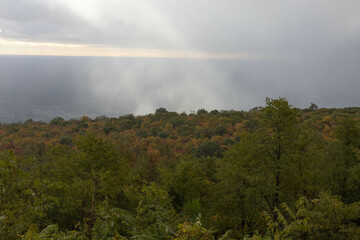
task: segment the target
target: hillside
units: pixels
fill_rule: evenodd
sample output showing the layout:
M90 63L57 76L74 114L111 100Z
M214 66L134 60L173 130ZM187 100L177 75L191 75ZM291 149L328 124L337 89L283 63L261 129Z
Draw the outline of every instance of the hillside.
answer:
M276 99L266 99L266 108L255 108L249 111L207 111L203 109L191 114L170 112L163 108L157 109L155 113L143 116L126 115L118 118L100 117L93 119L88 117L66 120L58 116L48 123L29 121L0 125L0 186L3 190L0 196L0 239L47 239L57 239L69 235L74 239L221 239L278 239L276 235L289 239L357 239L360 234L360 107L337 109L296 109L291 107L284 98Z

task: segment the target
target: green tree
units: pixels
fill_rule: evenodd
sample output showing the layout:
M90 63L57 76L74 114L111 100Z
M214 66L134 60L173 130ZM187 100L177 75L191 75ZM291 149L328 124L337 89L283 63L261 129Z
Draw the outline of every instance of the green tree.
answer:
M54 199L47 196L46 192L50 186L48 182L41 180L36 177L35 172L30 173L30 169L32 170L33 161L30 159L19 158L10 151L0 156L0 235L0 239L17 239L18 236L26 231L33 221L40 220L44 217L46 211L53 207L55 203Z
M317 105L316 104L311 102L311 104L309 108L309 110L314 111L318 110L319 109Z
M264 165L259 165L258 160L263 157L261 151L258 151L259 141L258 136L246 132L241 135L241 142L233 146L225 153L224 157L220 163L220 167L216 176L218 180L215 186L212 190L213 200L213 213L215 217L217 229L223 232L229 229L233 230L232 235L239 237L246 233L252 232L255 223L259 217L261 211L266 209L261 191L263 182L268 177L261 174L264 170Z
M266 98L267 107L262 110L260 127L251 132L244 133L240 135L240 142L227 151L219 169L218 177L219 181L216 188L216 201L215 205L219 214L218 223L223 232L228 228L235 230L234 233L240 235L253 231L253 227L262 211L268 210L273 214L273 218L276 219L276 212L273 211L279 207L281 202L295 199L289 189L296 188L293 179L295 174L294 163L298 133L296 113L284 98L276 99L272 99Z
M178 230L173 240L213 240L215 239L211 232L202 226L200 221L196 221L195 223L187 222L178 225Z
M267 170L263 175L267 175L266 188L262 192L264 198L272 211L276 208L279 208L279 205L285 196L281 196L281 189L286 181L285 177L290 175L287 171L293 159L293 153L295 149L294 143L297 139L298 135L296 112L288 103L285 98L273 99L267 98L266 101L267 105L264 109L264 115L262 116L263 126L265 126L261 130L261 134L263 139L262 146L262 150L264 153L264 160L263 162L266 166Z
M131 213L127 211L120 208L111 208L108 203L108 201L104 201L104 203L97 210L97 219L93 231L93 239L127 239L131 237L134 230L135 224L135 217L133 217Z
M46 158L50 160L44 171L49 173L44 173L51 182L58 183L61 187L50 194L57 197L59 201L59 206L53 210L49 216L58 223L60 228L72 230L76 224L81 223L85 225L86 234L90 239L92 236L92 229L95 224L97 217L97 209L107 197L111 207L114 205L121 205L125 200L122 190L122 186L127 183L128 175L128 167L127 160L121 157L112 144L105 142L101 139L92 135L84 135L75 139L76 147L75 151L65 146L60 146L53 148Z
M61 240L65 239L72 240L88 240L88 239L85 235L80 232L76 231L69 231L63 232L59 230L58 225L54 224L46 226L45 228L40 231L39 230L37 224L32 224L27 231L22 237L23 240Z
M161 181L173 199L173 204L176 209L181 210L185 203L194 199L205 199L209 194L210 184L209 175L211 175L210 171L211 166L206 166L206 161L211 161L211 159L206 160L194 158L180 160L180 161L176 166L174 170L167 170L163 169L161 173Z
M163 115L169 112L166 110L167 109L162 107L157 109L156 108L155 115Z
M64 126L69 122L65 121L62 117L57 117L53 118L52 120L50 120L49 124L53 126Z
M312 240L323 239L335 240L346 239L359 239L360 235L360 228L357 223L359 221L360 205L359 203L347 204L343 203L339 196L332 196L328 193L322 192L319 197L319 199L308 200L304 197L300 198L296 204L296 211L294 212L289 208L287 204L283 203L280 209L276 208L275 210L277 218L272 218L273 214L264 213L266 225L267 225L266 234L262 236L257 234L250 238L244 238L250 240L269 240L302 239Z
M209 141L205 141L207 142L204 142L197 148L193 151L196 157L219 157L219 158L223 156L223 151L220 146L220 145L215 142Z
M174 232L177 220L175 211L172 206L172 202L170 197L167 192L160 187L152 183L148 185L144 185L141 190L141 193L137 210L136 223L136 227L133 236L134 239L142 239L161 240L170 239Z
M339 121L335 131L335 135L338 141L333 143L329 148L330 157L332 165L332 174L330 180L334 192L342 196L346 202L354 202L360 200L360 187L359 189L360 181L359 175L360 169L360 161L359 157L360 147L360 127L358 121L350 118L344 118Z

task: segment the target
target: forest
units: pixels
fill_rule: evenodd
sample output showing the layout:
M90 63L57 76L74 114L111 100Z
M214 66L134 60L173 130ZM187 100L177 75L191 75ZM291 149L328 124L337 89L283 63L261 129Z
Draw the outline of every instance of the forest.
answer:
M272 99L267 98L263 107L256 107L248 111L222 110L207 111L202 109L189 113L171 112L164 108L158 108L155 113L142 116L127 115L116 118L103 116L92 119L86 116L76 119L65 120L61 117L54 118L48 123L29 119L24 122L0 124L0 240L24 239L28 240L47 239L88 239L201 240L227 240L231 239L254 240L265 240L360 239L360 107L323 109L313 104L307 109L293 108L285 98Z

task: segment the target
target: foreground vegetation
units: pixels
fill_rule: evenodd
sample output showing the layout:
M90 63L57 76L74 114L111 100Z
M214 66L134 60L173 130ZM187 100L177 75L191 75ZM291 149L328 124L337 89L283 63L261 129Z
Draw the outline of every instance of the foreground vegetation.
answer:
M153 114L135 117L131 115L114 118L100 117L93 120L87 117L66 121L59 116L47 123L29 121L13 124L0 125L1 156L0 161L0 239L215 239L360 239L360 108L330 109L318 109L314 104L308 109L293 109L284 98L276 99L266 99L266 108L256 108L250 111L215 111L208 112L203 109L191 114L180 114L161 108Z

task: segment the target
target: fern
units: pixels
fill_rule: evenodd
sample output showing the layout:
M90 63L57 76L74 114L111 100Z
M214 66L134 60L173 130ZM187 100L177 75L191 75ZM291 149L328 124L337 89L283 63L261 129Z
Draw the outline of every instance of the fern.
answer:
M51 225L49 225L40 232L35 240L41 239L45 239L51 237L54 233L58 232L58 226L55 224Z

